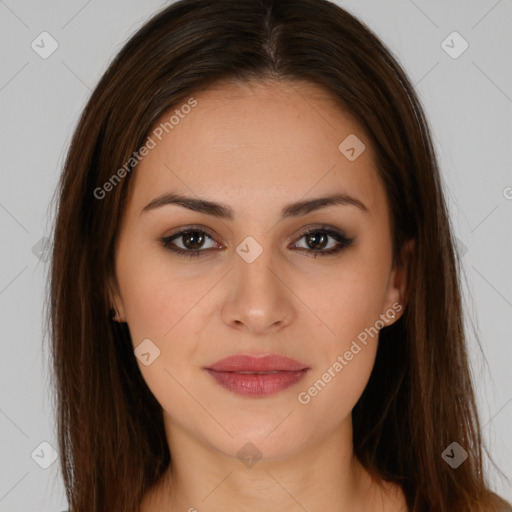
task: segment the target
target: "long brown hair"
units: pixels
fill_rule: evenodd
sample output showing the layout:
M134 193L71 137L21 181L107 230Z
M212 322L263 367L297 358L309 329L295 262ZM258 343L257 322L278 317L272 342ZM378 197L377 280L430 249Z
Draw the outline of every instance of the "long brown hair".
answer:
M381 331L376 362L367 387L353 410L354 451L369 472L403 487L411 511L466 512L507 510L511 506L490 491L482 470L482 440L465 345L458 260L432 141L425 115L411 83L391 53L366 26L340 7L326 0L180 0L157 13L124 46L104 74L85 107L69 147L59 186L49 285L49 337L61 468L69 504L73 512L137 511L142 498L172 463L163 426L162 409L143 379L136 362L127 325L110 321L109 282L115 286L114 250L118 227L137 160L132 154L144 145L158 118L220 80L310 82L338 100L340 107L360 122L375 151L377 170L384 184L391 210L394 264L408 257L408 303L400 320ZM442 452L455 441L470 455L456 470L443 460ZM399 249L409 239L415 239L414 253L404 256Z

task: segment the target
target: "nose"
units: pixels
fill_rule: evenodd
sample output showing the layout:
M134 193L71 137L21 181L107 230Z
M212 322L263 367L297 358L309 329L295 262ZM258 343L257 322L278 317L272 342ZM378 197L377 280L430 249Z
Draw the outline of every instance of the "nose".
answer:
M296 314L294 303L294 297L290 285L286 283L286 278L279 269L272 257L270 249L264 249L252 262L250 258L245 258L237 253L234 257L234 266L228 276L227 294L222 309L222 318L226 325L239 330L245 330L252 334L276 333L292 322Z

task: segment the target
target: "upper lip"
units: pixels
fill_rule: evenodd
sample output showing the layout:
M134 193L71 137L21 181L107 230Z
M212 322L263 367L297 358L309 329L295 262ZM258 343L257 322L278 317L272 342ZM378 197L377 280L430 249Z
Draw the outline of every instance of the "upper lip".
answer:
M301 371L309 368L308 366L293 359L275 354L256 356L244 354L239 354L224 358L204 368L211 370L218 371L227 371L238 372L249 371L256 372L279 371Z

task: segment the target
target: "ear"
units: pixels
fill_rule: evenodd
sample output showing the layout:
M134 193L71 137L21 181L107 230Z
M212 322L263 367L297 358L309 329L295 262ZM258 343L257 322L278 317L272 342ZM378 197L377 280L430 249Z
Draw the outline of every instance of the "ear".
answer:
M399 319L405 308L407 299L407 276L411 258L414 252L414 239L410 239L402 246L398 260L395 266L391 271L388 282L388 287L383 305L383 309L381 313L381 318L387 319L386 324L389 325Z
M115 310L118 315L114 320L118 322L124 322L125 316L125 312L123 302L120 293L119 287L117 281L114 276L110 276L107 280L107 296L108 298L109 310Z

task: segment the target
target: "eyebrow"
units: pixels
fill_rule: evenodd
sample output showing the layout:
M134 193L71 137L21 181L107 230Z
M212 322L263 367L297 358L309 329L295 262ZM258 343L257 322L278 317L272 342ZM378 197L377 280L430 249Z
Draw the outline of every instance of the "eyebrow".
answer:
M166 205L177 205L196 212L213 216L221 219L234 220L235 216L234 210L229 206L199 198L189 197L175 193L166 193L154 199L142 209L141 214L145 212L159 208ZM349 205L354 206L366 213L369 212L368 208L358 199L346 194L335 194L322 197L290 203L283 208L281 212L281 220L292 217L297 217L334 205Z

